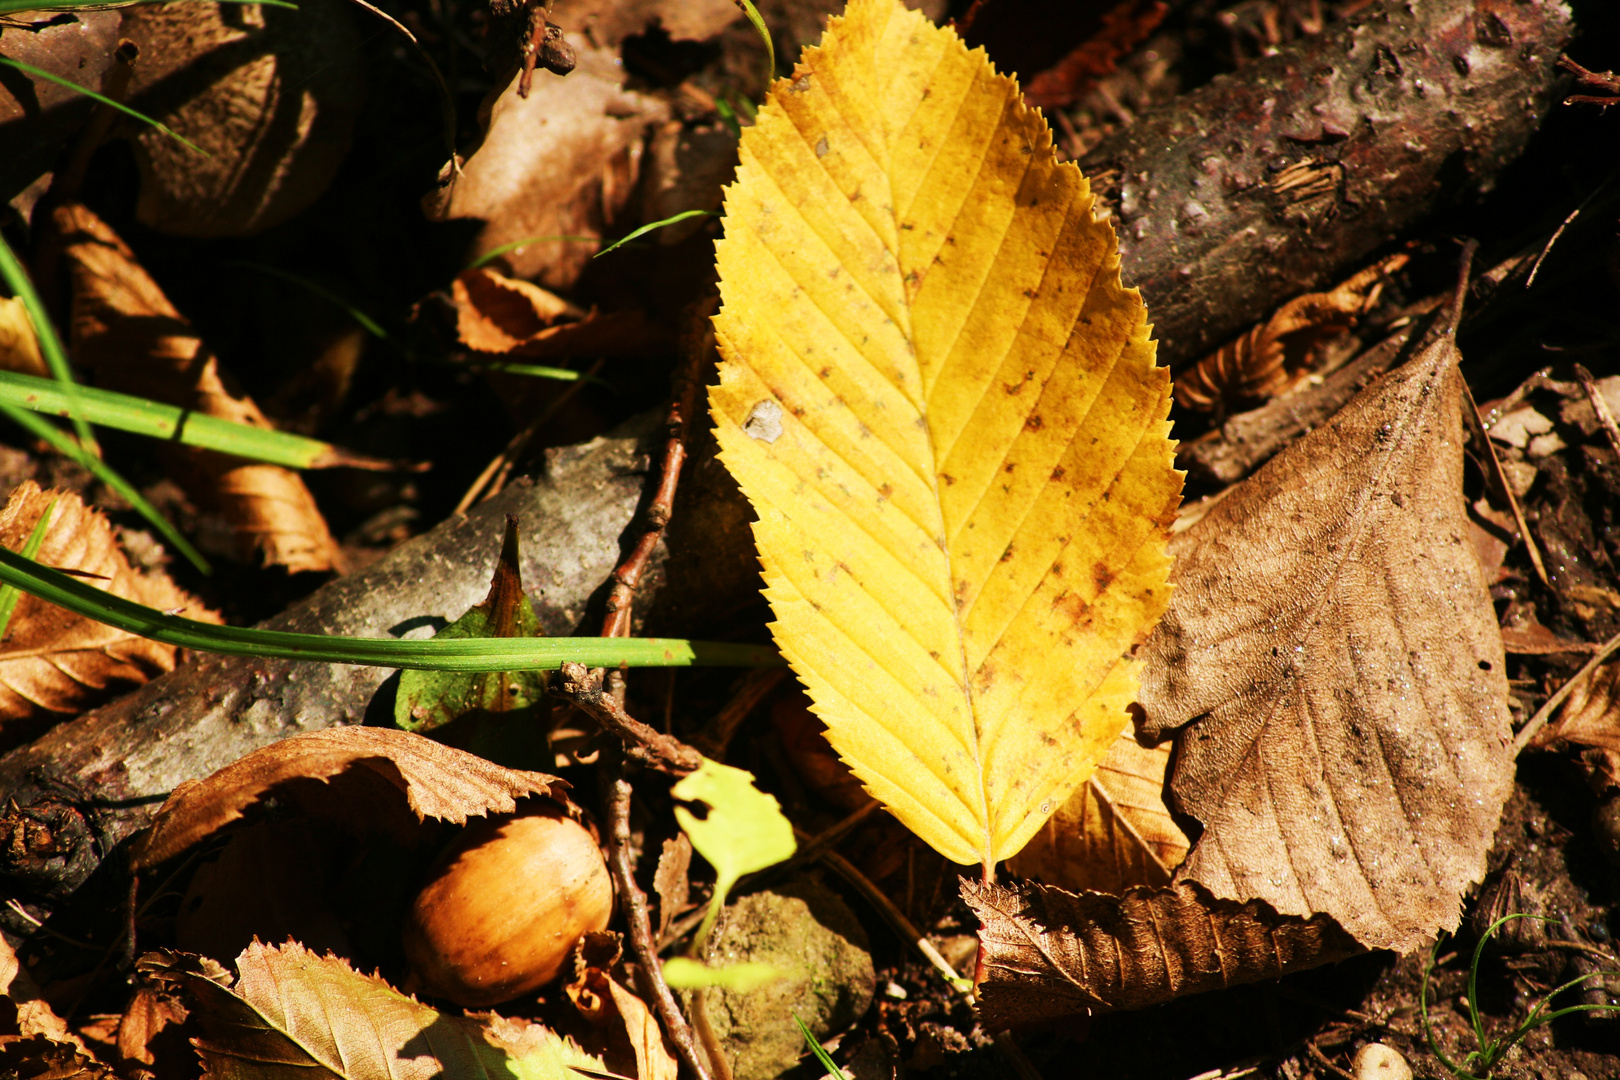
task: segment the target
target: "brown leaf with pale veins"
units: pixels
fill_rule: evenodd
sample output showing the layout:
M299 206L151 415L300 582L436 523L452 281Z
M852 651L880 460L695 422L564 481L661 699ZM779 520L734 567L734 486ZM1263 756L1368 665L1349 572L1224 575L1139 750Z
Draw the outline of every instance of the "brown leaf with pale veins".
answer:
M463 1017L444 1014L399 992L377 977L356 972L341 958L316 956L294 941L278 948L254 943L237 958L238 977L233 984L200 958L172 952L148 953L136 965L144 974L185 988L205 1034L194 1042L212 1080L429 1080L437 1077L568 1076L570 1064L600 1071L603 1063L541 1025L494 1016Z
M1204 828L1176 879L1200 882L1219 898L1264 900L1286 915L1329 914L1366 947L1409 950L1458 923L1462 891L1480 876L1514 772L1503 648L1491 600L1468 541L1463 482L1462 381L1449 334L1368 388L1326 424L1292 445L1173 540L1176 585L1167 614L1145 647L1143 738L1178 740L1171 792L1174 804Z
M1122 896L1088 893L1079 895L1039 883L1005 886L962 879L963 897L981 921L977 992L981 1018L991 1030L1074 1014L1140 1008L1190 994L1279 977L1285 973L1339 960L1362 951L1362 947L1324 915L1305 919L1279 915L1262 901L1239 903L1214 899L1203 887L1185 881L1164 889L1132 888Z
M84 205L66 204L55 208L52 219L73 286L72 333L75 360L94 372L99 385L251 426L274 427L250 397L233 385L215 357L114 232ZM314 499L296 472L279 466L244 462L241 458L187 447L164 447L165 466L193 498L220 511L235 531L242 554L295 572L333 570L338 558L338 548Z
M1013 874L1067 889L1118 894L1133 886L1164 886L1187 853L1189 840L1174 821L1162 795L1170 754L1169 743L1151 748L1140 747L1129 729L1122 733L1089 781L1066 802L1008 865Z
M1324 345L1343 333L1376 304L1386 278L1409 262L1406 255L1394 255L1356 274L1329 291L1302 295L1288 302L1266 321L1177 376L1175 383L1175 401L1181 407L1204 412L1251 407L1287 391L1313 368Z
M388 728L342 727L299 734L256 750L206 778L182 783L167 799L131 856L136 870L162 863L236 820L271 791L298 780L325 781L328 789L339 775L369 778L373 802L377 791L402 793L409 812L418 821L431 818L456 824L493 813L509 813L516 809L516 799L539 795L565 803L566 782L542 773L510 769L419 735Z
M45 727L174 668L177 649L81 616L29 595L21 595L0 645L0 746L8 748L38 735ZM182 610L188 617L217 623L219 617L177 587L161 570L140 573L130 565L106 517L70 492L43 491L33 481L26 481L14 491L0 514L0 544L13 551L21 551L46 508L56 502L36 560L48 566L75 572L83 581L115 595L161 610Z

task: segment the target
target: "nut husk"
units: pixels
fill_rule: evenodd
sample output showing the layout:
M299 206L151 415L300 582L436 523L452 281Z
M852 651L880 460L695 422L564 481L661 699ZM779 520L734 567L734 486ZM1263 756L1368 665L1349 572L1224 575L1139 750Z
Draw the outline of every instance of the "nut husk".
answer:
M613 911L613 890L605 861L592 833L551 804L541 803L518 813L472 823L435 863L405 922L403 947L423 990L468 1007L486 1007L512 999L544 985L562 972L577 942L588 932L605 929Z

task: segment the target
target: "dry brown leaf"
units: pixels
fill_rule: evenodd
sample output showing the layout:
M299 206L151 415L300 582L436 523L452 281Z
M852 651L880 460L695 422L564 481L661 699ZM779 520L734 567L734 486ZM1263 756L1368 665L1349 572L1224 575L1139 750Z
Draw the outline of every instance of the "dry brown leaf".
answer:
M49 725L174 668L177 649L80 616L27 594L20 596L0 649L0 746L8 748L32 738ZM46 534L35 558L47 566L74 572L85 582L115 595L161 610L179 610L191 618L217 623L220 618L178 587L159 569L142 574L129 564L106 517L72 493L42 490L32 481L26 481L14 491L0 514L0 543L13 552L23 548L45 509L55 500Z
M1175 399L1179 407L1201 411L1231 411L1251 407L1286 391L1313 368L1324 345L1347 330L1377 303L1385 279L1409 262L1408 256L1396 254L1358 273L1327 292L1306 294L1286 303L1268 320L1176 376Z
M163 804L147 834L135 846L131 864L138 870L163 862L243 816L245 810L278 786L300 779L326 781L345 773L369 774L405 797L409 810L418 821L430 818L463 825L469 818L514 811L519 798L543 795L563 802L567 783L542 773L509 769L419 735L387 728L345 727L299 734L254 751L204 779L181 783Z
M50 374L40 351L37 338L23 302L15 298L0 298L0 369L44 377Z
M89 209L76 203L56 207L52 218L73 285L72 337L76 360L94 372L100 385L232 421L267 428L273 426L250 398L235 387L210 351L141 266L123 241ZM260 555L266 564L284 566L291 571L323 571L335 568L339 550L310 492L296 472L278 466L250 463L225 455L178 446L166 448L165 459L171 474L200 502L217 506L236 533L243 556Z
M654 875L653 886L659 901L659 919L657 936L662 939L668 932L674 918L689 905L689 873L693 849L690 841L684 831L664 841Z
M1587 678L1576 685L1561 707L1557 719L1539 732L1529 745L1538 748L1576 747L1581 748L1594 748L1620 754L1620 661L1602 664Z
M32 189L33 195L24 196L20 211L26 219L32 200L44 189L30 184L59 164L61 149L82 130L95 103L74 88L40 77L31 77L13 68L7 70L7 89L0 93L0 199L9 202L14 195ZM0 33L0 54L100 92L105 78L114 66L114 50L119 46L121 11L92 11L80 9L64 20L62 8L12 13L7 20L13 24Z
M467 161L459 178L451 178L429 199L429 215L433 220L484 219L471 255L480 256L512 242L543 238L503 253L498 260L512 276L536 280L545 287L567 291L600 246L599 239L618 219L636 187L645 130L669 115L665 103L623 88L625 76L616 51L593 48L576 39L577 67L566 78L539 73L527 98L518 97L516 78L493 104L483 142Z
M634 1053L638 1080L676 1080L679 1074L678 1064L658 1022L641 999L614 980L609 979L608 990Z
M166 1028L183 1023L188 1018L188 1010L173 989L147 985L137 988L116 1030L116 1050L121 1060L127 1063L155 1064L153 1044Z
M451 292L456 312L456 331L462 345L474 351L530 360L559 360L644 353L668 337L650 324L639 310L604 314L583 311L540 286L483 267L462 272L452 284Z
M1220 899L1264 899L1284 915L1329 914L1366 947L1408 950L1457 924L1463 890L1478 879L1514 774L1505 665L1494 609L1466 535L1460 383L1453 340L1447 335L1368 388L1326 424L1292 445L1171 542L1177 558L1171 607L1144 649L1144 739L1178 739L1171 789L1174 805L1205 828L1176 878L1201 883Z
M212 1080L326 1080L428 1080L439 1077L523 1076L532 1077L568 1076L570 1064L601 1071L602 1063L540 1025L494 1016L464 1018L443 1014L395 990L378 977L358 973L337 957L317 957L295 942L279 948L254 943L236 959L239 976L233 985L203 959L172 952L149 953L136 965L144 974L185 988L205 1035L194 1042Z
M241 236L284 222L307 207L324 191L342 163L363 100L364 65L356 11L344 0L311 0L294 11L259 6L237 7L210 3L136 6L125 13L121 36L139 47L129 103L207 151L204 157L152 126L129 121L125 127L142 178L135 214L141 223L167 233L197 237Z
M563 27L578 46L577 32L599 47L615 47L628 37L641 34L655 23L673 40L703 41L715 36L741 16L741 8L731 0L558 0L552 12L552 20Z
M1120 894L1134 886L1163 886L1169 884L1172 872L1186 855L1189 842L1165 805L1163 793L1171 746L1141 747L1128 729L1120 735L1093 777L1067 801L1008 865L1014 874L1066 889Z
M679 1068L658 1022L641 999L619 984L611 974L622 956L622 942L617 932L588 932L575 953L575 977L564 989L580 1014L597 1029L603 1042L602 1057L610 1071L644 1080L676 1080Z
M962 895L981 921L977 992L981 1020L992 1030L1075 1014L1140 1008L1189 994L1278 977L1285 973L1339 960L1363 950L1352 938L1324 916L1302 919L1279 915L1260 900L1241 904L1213 898L1199 885L1183 882L1164 889L1133 888L1121 896L1092 893L1078 895L1040 883L1006 886L963 879Z
M39 988L23 966L11 944L0 935L0 995L15 1013L14 1021L5 1028L16 1027L16 1036L0 1035L0 1043L19 1038L43 1037L54 1042L69 1044L81 1053L89 1053L82 1040L72 1032L42 996Z

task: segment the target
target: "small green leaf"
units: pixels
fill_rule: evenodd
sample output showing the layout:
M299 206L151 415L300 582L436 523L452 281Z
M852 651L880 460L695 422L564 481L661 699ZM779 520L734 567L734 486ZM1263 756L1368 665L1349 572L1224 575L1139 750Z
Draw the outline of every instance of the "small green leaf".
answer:
M704 804L707 812L701 817L686 806L676 805L675 816L696 850L715 868L717 879L710 907L692 945L696 956L725 903L729 891L744 874L761 870L792 857L797 848L791 825L774 797L756 789L751 773L704 758L702 767L673 786L670 793L678 801Z
M663 970L666 982L674 989L693 989L713 987L744 993L748 993L782 979L791 977L793 972L773 965L756 962L746 962L715 968L686 957L675 957L665 961Z
M547 745L535 711L545 694L544 676L531 669L483 672L403 671L395 698L395 724L403 730L427 735L511 767L538 767L544 764ZM540 625L521 583L518 520L508 515L503 545L486 599L439 632L434 640L538 637Z

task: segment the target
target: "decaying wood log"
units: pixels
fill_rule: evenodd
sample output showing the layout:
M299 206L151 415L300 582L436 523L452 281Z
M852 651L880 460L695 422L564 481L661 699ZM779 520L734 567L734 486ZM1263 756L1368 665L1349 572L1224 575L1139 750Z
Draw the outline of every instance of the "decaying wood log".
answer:
M258 747L304 730L361 722L380 705L391 716L391 695L376 693L391 673L389 669L203 655L125 697L63 725L0 759L0 877L12 893L45 900L61 899L85 881L110 849L148 821L165 794L183 780L204 776ZM469 513L408 542L367 570L332 582L264 626L306 632L379 636L441 626L484 598L507 514L517 514L522 528L522 571L544 634L571 635L586 619L594 632L606 583L621 557L621 542L643 496L648 450L662 430L651 413L629 434L550 452L544 477L519 484ZM641 583L640 595L651 604L665 584L658 566ZM679 609L700 618L704 597L679 602ZM748 575L736 575L743 590L758 590ZM736 603L711 590L710 597L727 605Z
M1557 57L1573 31L1570 12L1561 0L1379 0L1341 26L1300 42L1151 111L1086 155L1080 164L1117 218L1124 280L1141 287L1155 325L1160 357L1178 366L1205 355L1295 295L1330 282L1432 210L1488 189L1500 169L1518 155L1556 97Z

